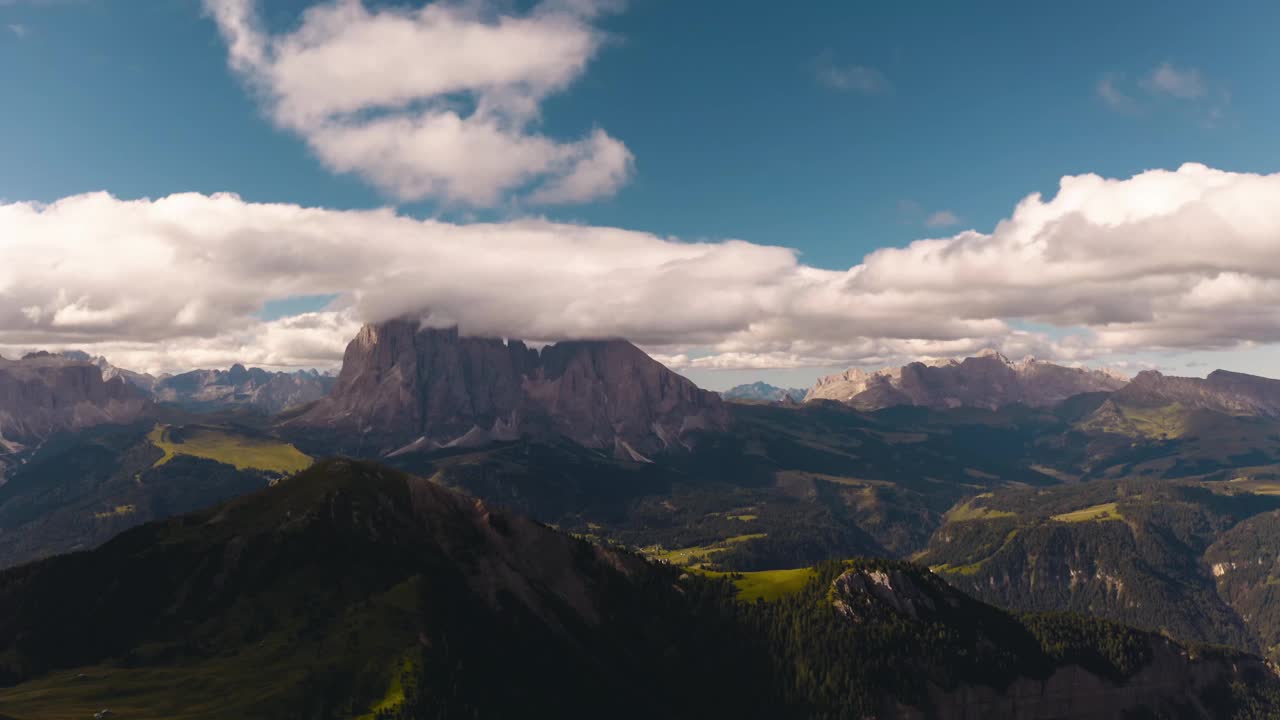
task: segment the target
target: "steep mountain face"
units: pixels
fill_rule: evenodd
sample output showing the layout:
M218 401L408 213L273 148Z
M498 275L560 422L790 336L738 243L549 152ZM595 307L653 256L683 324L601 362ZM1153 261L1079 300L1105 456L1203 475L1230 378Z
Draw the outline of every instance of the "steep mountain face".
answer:
M473 446L522 437L563 437L584 446L639 460L667 451L686 449L698 432L722 430L729 420L720 398L663 367L628 341L564 341L535 351L519 341L460 337L456 329L420 328L416 320L402 319L364 327L347 348L334 393L284 424L290 430L317 429L359 439L361 450L379 452Z
M1098 709L1089 717L1119 718L1142 708L1158 717L1227 718L1248 710L1275 711L1277 681L1256 658L1227 651L1187 652L1167 640L1114 625L1067 616L1017 618L958 593L929 572L901 562L826 563L784 602L740 603L730 581L689 574L580 540L384 467L338 459L325 462L262 491L194 515L133 529L95 551L63 556L0 573L0 707L8 718L89 717L103 709L136 719L337 718L669 717L888 718L996 716L1020 719L1073 717L1081 707Z
M93 364L46 353L34 353L16 361L0 358L0 451L14 446L35 444L58 432L78 430L104 424L134 422L151 410L151 403L144 393L121 379L104 380L101 371Z
M1061 366L1028 358L1015 363L997 353L985 352L976 357L927 365L919 362L869 373L856 369L819 379L806 396L806 401L824 399L846 402L861 410L876 410L899 405L913 405L934 408L974 407L994 410L1017 402L1033 407L1048 407L1079 394L1116 390L1125 385L1125 379L1111 372Z
M790 402L799 402L803 400L808 390L797 388L781 388L759 381L754 383L739 385L721 393L721 397L726 400L743 401Z
M328 395L335 383L335 378L314 371L272 372L258 368L247 368L237 363L228 370L197 370L155 380L150 390L157 401L175 403L194 410L249 407L271 414L319 400Z
M1260 649L1273 661L1280 660L1280 512L1272 512L1251 517L1224 534L1204 553L1204 563L1218 588L1219 594L1256 633Z

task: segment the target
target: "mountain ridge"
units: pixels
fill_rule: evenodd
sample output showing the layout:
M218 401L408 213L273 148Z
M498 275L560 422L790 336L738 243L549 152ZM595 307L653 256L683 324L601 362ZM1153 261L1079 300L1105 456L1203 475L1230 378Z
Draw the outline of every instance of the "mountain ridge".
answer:
M1120 390L1126 380L1114 372L1062 366L1029 357L1014 363L998 352L988 351L976 356L928 363L914 362L898 367L868 372L855 368L819 379L805 396L805 401L828 399L847 403L861 410L877 410L898 405L913 405L937 408L976 407L994 410L1006 405L1021 403L1033 407L1053 406L1072 396L1091 392Z

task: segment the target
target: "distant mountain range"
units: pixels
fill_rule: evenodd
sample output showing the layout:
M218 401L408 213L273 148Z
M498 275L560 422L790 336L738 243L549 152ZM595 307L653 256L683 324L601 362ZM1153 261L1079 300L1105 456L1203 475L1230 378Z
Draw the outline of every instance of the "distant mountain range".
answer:
M336 382L336 378L313 371L273 372L236 364L228 370L198 370L157 379L151 387L151 394L156 401L181 404L196 409L216 409L232 407L246 407L272 414L320 400L329 394Z
M313 402L327 395L335 383L335 377L310 370L288 372L272 371L236 364L227 370L195 370L178 374L154 375L136 372L115 366L104 357L76 351L60 353L67 359L91 363L100 369L105 379L121 378L149 394L155 401L181 405L197 411L237 408L250 408L270 414Z
M992 350L973 357L930 364L915 362L899 367L867 372L854 368L839 374L820 378L805 396L805 401L825 399L843 402L861 410L874 410L903 405L943 408L970 407L994 409L1017 403L1033 407L1049 407L1078 394L1116 391L1128 383L1128 379L1111 371L1066 367L1030 358L1015 362Z
M743 401L792 402L799 402L803 401L808 391L802 388L780 388L760 381L754 383L739 385L720 393L721 397L726 400Z

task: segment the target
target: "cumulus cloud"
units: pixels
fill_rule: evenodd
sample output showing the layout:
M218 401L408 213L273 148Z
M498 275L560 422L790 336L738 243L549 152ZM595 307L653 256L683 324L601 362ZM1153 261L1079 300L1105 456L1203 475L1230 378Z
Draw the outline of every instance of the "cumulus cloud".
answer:
M523 14L499 10L481 2L460 3L434 2L417 9L367 8L362 0L331 0L305 10L297 28L284 35L264 31L255 11L255 0L204 0L227 45L230 66L245 78L276 124L301 136L326 166L337 172L357 174L396 198L407 201L430 198L477 206L493 206L514 192L538 203L576 203L615 193L632 174L633 156L623 143L598 128L579 139L562 142L535 130L542 100L565 89L581 75L606 38L591 22L609 5L591 0L545 0Z
M277 366L334 365L359 323L421 312L430 325L460 325L464 333L533 339L628 337L682 368L834 366L969 354L985 348L1076 361L1116 354L1168 349L1211 349L1280 339L1280 175L1233 173L1190 164L1118 180L1089 175L1065 177L1053 198L1031 194L989 233L973 231L876 251L845 272L806 266L791 249L742 241L688 242L622 229L557 223L534 218L501 223L460 225L408 217L390 209L347 211L247 202L234 195L180 194L153 200L122 200L103 193L74 196L50 204L0 203L0 347L80 347L105 354L108 347L144 368L246 361ZM336 295L337 299L323 311L264 324L257 316L265 302L299 295ZM1060 328L1049 336L1024 327Z

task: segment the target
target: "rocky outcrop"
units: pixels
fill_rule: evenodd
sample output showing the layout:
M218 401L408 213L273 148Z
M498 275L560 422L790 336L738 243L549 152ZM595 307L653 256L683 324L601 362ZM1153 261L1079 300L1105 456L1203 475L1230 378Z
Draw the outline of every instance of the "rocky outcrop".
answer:
M546 438L560 437L625 458L643 460L656 453L688 448L699 432L724 429L729 418L720 398L665 368L629 342L619 340L562 342L536 350L519 341L459 336L457 329L420 328L417 320L399 319L363 328L347 349L336 387L330 396L283 424L286 429L327 429L362 438L362 448L384 453L451 446L475 446L523 437Z
M1012 362L998 353L988 351L974 357L931 364L916 362L897 368L887 368L873 372L851 369L839 374L820 378L805 397L806 401L824 399L844 402L862 410L875 410L898 405L912 405L936 408L972 407L994 409L1017 403L1035 407L1052 406L1072 396L1091 392L1114 391L1124 386L1126 379L1110 371L1067 367L1041 361L1030 357L1018 362Z
M35 444L57 432L83 429L102 424L134 422L151 410L151 402L142 391L119 378L104 380L100 369L92 363L42 352L30 354L17 361L0 358L0 447L12 450L15 446Z
M326 396L336 383L334 378L314 371L276 372L235 364L228 370L197 370L155 380L151 390L156 401L176 403L194 409L217 409L231 407L249 407L268 413L275 413L316 401Z

